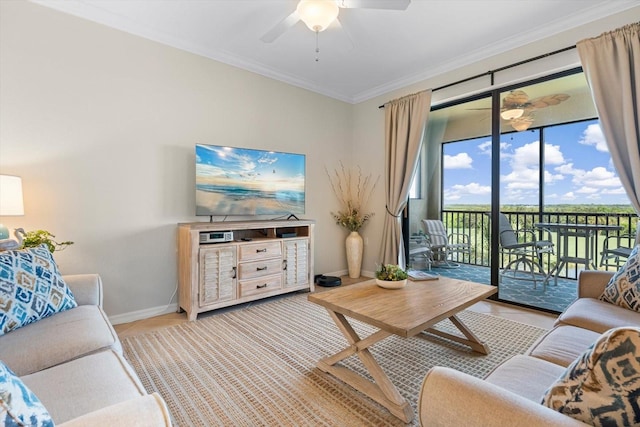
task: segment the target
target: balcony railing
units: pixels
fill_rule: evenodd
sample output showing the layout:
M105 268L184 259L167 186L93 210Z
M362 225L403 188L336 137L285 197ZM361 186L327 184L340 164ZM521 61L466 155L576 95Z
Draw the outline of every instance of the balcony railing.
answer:
M556 223L614 225L622 227L620 231L598 231L593 243L596 247L589 250L593 253L592 263L599 268L606 269L606 267L599 267L605 240L609 237L626 234L635 235L638 217L630 213L581 213L559 212L544 213L530 212L515 212L503 211L513 225L513 229L535 229L534 224L543 222ZM458 261L466 264L489 267L491 263L491 218L486 212L453 210L443 210L442 215L443 221L449 232L464 233L469 235L471 244L471 254L465 254ZM585 237L575 237L570 240L567 250L569 256L581 257L584 253ZM551 236L556 248L555 254L544 254L542 262L543 266L547 272L554 268L558 260L558 238L555 232ZM567 263L558 273L558 277L569 278L576 278L579 270L585 268L584 264ZM628 247L632 247L634 243L634 237L623 238L621 244ZM500 268L509 261L501 255ZM536 230L540 238L544 237L541 230Z

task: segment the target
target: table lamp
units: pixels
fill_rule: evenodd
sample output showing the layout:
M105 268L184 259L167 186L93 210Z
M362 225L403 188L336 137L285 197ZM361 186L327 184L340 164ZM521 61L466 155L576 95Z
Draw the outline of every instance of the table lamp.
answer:
M24 215L23 199L21 178L17 176L5 175L0 175L0 216L20 216ZM9 231L7 227L0 223L0 240L9 239Z

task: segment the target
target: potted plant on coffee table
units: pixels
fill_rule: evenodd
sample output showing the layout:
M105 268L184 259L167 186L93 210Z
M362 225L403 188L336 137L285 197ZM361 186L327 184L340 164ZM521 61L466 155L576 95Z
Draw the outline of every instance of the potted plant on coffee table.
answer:
M397 265L389 264L381 264L375 273L376 281L378 286L389 289L398 289L404 287L406 284L408 276L407 272Z

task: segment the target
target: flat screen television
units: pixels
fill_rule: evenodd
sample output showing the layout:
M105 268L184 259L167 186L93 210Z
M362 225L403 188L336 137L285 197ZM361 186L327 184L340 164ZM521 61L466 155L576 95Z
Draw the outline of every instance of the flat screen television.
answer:
M195 150L196 174L196 216L219 216L272 215L301 214L305 212L305 155L299 154L212 145L196 144Z

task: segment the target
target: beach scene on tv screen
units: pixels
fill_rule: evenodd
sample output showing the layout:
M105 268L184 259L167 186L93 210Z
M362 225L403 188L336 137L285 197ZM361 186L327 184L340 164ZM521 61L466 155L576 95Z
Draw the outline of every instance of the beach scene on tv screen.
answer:
M273 152L269 151L197 144L196 149L196 215L250 215L293 214L304 213L305 205L305 156L300 154Z

